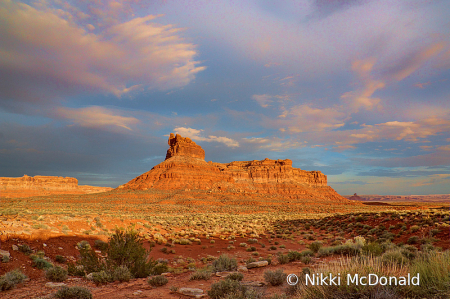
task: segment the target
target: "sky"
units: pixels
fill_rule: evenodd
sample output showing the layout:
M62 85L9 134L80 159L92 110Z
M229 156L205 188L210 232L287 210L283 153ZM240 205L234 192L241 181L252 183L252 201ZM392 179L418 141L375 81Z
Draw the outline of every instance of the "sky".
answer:
M207 161L225 162L261 159L291 159L295 168L321 171L328 176L328 184L341 194L450 194L450 18L450 1L442 0L371 1L367 0L239 1L130 0L24 1L0 0L0 177L47 175L76 177L80 184L116 187L147 171L164 160L170 132L190 138L205 149Z

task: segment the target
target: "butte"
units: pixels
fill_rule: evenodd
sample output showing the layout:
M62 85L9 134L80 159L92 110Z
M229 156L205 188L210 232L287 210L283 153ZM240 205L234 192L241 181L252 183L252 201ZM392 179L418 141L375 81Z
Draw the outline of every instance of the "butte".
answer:
M357 205L354 201L349 200L340 195L327 184L327 176L319 171L307 171L292 167L292 161L288 159L282 160L272 160L268 159L248 161L236 161L229 163L205 162L205 151L189 138L185 138L179 135L171 133L168 142L169 148L166 155L165 161L155 166L149 171L118 187L117 190L157 190L168 191L179 190L183 193L187 191L202 191L206 196L223 195L230 197L280 197L288 199L303 199L325 201L331 201L336 204L344 204Z

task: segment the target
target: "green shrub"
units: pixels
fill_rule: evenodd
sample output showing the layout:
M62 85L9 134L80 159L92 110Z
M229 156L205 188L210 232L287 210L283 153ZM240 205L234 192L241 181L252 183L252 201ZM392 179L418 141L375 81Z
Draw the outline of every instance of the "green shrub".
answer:
M105 270L106 266L102 259L100 259L98 255L91 249L86 246L82 246L83 249L80 249L80 254L81 258L78 262L78 264L82 265L85 272L88 273L99 272L103 270Z
M197 270L190 276L189 280L209 280L211 276L211 271L205 270Z
M221 299L262 299L266 298L262 292L258 290L251 288L244 288L241 290L236 290L226 294L225 296L221 297Z
M74 263L70 262L68 264L68 274L72 276L79 276L81 277L85 276L86 273L85 272L82 265L75 265Z
M300 255L303 256L312 256L315 254L310 250L304 250L300 252Z
M411 232L413 233L418 231L419 230L419 226L418 225L414 225L410 227Z
M113 281L113 278L111 274L103 270L101 271L92 273L92 281L97 285L106 284Z
M108 243L101 240L95 240L94 243L94 247L99 250L103 251L107 250L108 246Z
M131 279L133 278L131 273L127 267L125 266L120 266L115 269L114 270L112 276L114 281L127 282Z
M415 246L409 245L403 245L401 249L401 253L407 258L410 260L415 259L418 253L418 249Z
M18 284L23 282L27 277L26 275L22 273L18 268L14 270L6 273L0 277L0 291L3 291L8 290L13 288Z
M148 284L152 285L150 286L155 286L155 287L164 285L168 283L168 279L165 276L159 275L151 277L148 280Z
M88 241L84 240L83 240L79 242L78 241L77 246L78 250L90 250L92 249Z
M313 242L307 247L315 253L317 253L322 246L322 243L318 241L314 241L316 242Z
M56 292L54 296L57 298L62 299L93 299L92 294L89 289L83 287L77 286L70 287L64 286Z
M235 273L232 273L227 276L226 275L226 279L229 279L238 281L242 281L244 277L244 275L243 274L238 272L233 272Z
M149 253L143 246L143 240L136 232L131 230L126 232L117 230L110 238L108 244L106 261L109 268L115 268L121 266L126 266L135 278L140 278L147 277L152 271L152 269L157 263L151 259L147 262Z
M233 271L237 269L237 261L235 258L231 258L227 255L221 255L218 259L214 260L212 264L213 269L217 272L228 271Z
M433 236L434 236L440 233L440 230L438 229L433 229L430 231L430 235Z
M283 283L285 280L287 275L284 273L282 269L279 269L275 271L271 271L269 270L264 273L264 280L273 286L277 286L283 284Z
M366 255L379 256L383 254L384 252L384 248L378 243L372 242L367 244L362 247L362 253Z
M279 254L277 257L279 263L281 264L285 264L289 262L290 260L288 254Z
M311 261L311 257L309 256L302 256L300 259L301 262L305 264L309 264Z
M229 279L225 279L225 280L220 281L211 285L211 289L208 292L208 296L212 298L213 299L219 299L232 294L236 298L238 298L239 294L245 293L246 292L246 288L242 286L241 285L239 281Z
M401 250L391 250L393 251L388 251L383 254L381 258L383 262L384 263L388 264L390 263L402 265L407 263L408 261L406 257L399 251Z
M412 236L407 240L407 244L417 244L419 241L419 237L417 236Z
M56 255L55 260L56 262L61 263L66 263L67 261L67 260L64 256L58 255Z
M150 273L152 275L161 275L163 273L168 272L168 268L167 263L163 262L159 262L153 267Z
M318 257L322 257L329 256L333 254L332 250L328 247L323 247L318 250L317 255Z
M32 252L31 247L30 249L29 245L25 244L21 245L18 245L19 251L20 251L27 255L31 254Z
M300 259L302 255L297 251L289 251L287 254L288 257L290 262L295 261L300 260Z
M39 257L34 256L33 258L32 256L32 266L42 270L43 269L45 269L53 267L53 265L51 263L44 259Z
M59 266L54 266L56 267L52 267L46 270L45 274L47 279L54 282L61 282L66 280L67 279L68 271L65 269Z

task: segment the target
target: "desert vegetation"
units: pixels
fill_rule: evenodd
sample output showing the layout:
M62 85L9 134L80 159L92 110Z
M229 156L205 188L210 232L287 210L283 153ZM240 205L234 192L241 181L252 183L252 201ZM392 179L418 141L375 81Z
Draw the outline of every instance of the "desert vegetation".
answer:
M108 288L112 282L125 283L144 279L147 286L161 292L178 293L181 288L174 282L181 280L187 283L205 284L204 291L212 298L323 298L318 295L328 291L327 296L348 296L347 292L357 292L353 289L308 287L301 284L296 287L287 287L285 274L296 273L301 279L305 274L296 270L313 271L340 271L375 267L382 273L390 273L395 270L398 276L405 271L425 273L422 281L428 285L425 293L414 287L394 288L372 287L357 290L361 296L379 296L383 294L399 298L444 298L448 293L447 268L426 268L425 261L433 260L436 264L445 265L450 241L448 236L450 211L432 206L419 209L405 205L396 208L364 206L357 211L350 213L311 213L307 215L282 211L246 214L201 213L189 215L166 214L166 206L159 212L143 216L131 213L117 217L111 214L88 215L45 213L35 214L30 210L17 213L2 213L2 220L12 232L16 225L24 230L53 233L59 236L79 235L75 243L76 253L69 256L61 251L54 253L41 246L37 247L33 242L17 241L17 253L23 256L36 271L41 271L45 281L69 283L66 277L80 277L88 289L84 290L72 285L57 292L69 298L70 294L80 292L89 297L89 287ZM245 272L237 273L238 268L265 260L268 266L253 269L257 274L263 286L256 287L247 285L251 276ZM9 292L24 281L2 278L2 291ZM233 273L219 278L215 273L225 271ZM16 259L14 254L12 260L5 261L2 265L13 265ZM436 272L444 278L436 281ZM96 236L102 239L88 239Z

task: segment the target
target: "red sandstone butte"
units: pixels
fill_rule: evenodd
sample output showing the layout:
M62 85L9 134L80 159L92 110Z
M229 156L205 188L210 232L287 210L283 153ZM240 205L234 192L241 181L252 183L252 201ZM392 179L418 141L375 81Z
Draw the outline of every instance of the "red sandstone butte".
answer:
M292 161L288 159L282 160L269 160L237 161L229 163L220 163L208 162L204 161L205 154L203 149L189 138L185 138L171 133L168 141L169 147L165 161L155 166L149 171L118 187L118 189L139 190L157 189L162 190L191 190L196 189L211 192L219 192L247 194L264 194L281 195L288 198L322 198L348 202L349 200L341 196L327 184L327 177L319 171L307 171L292 167Z

